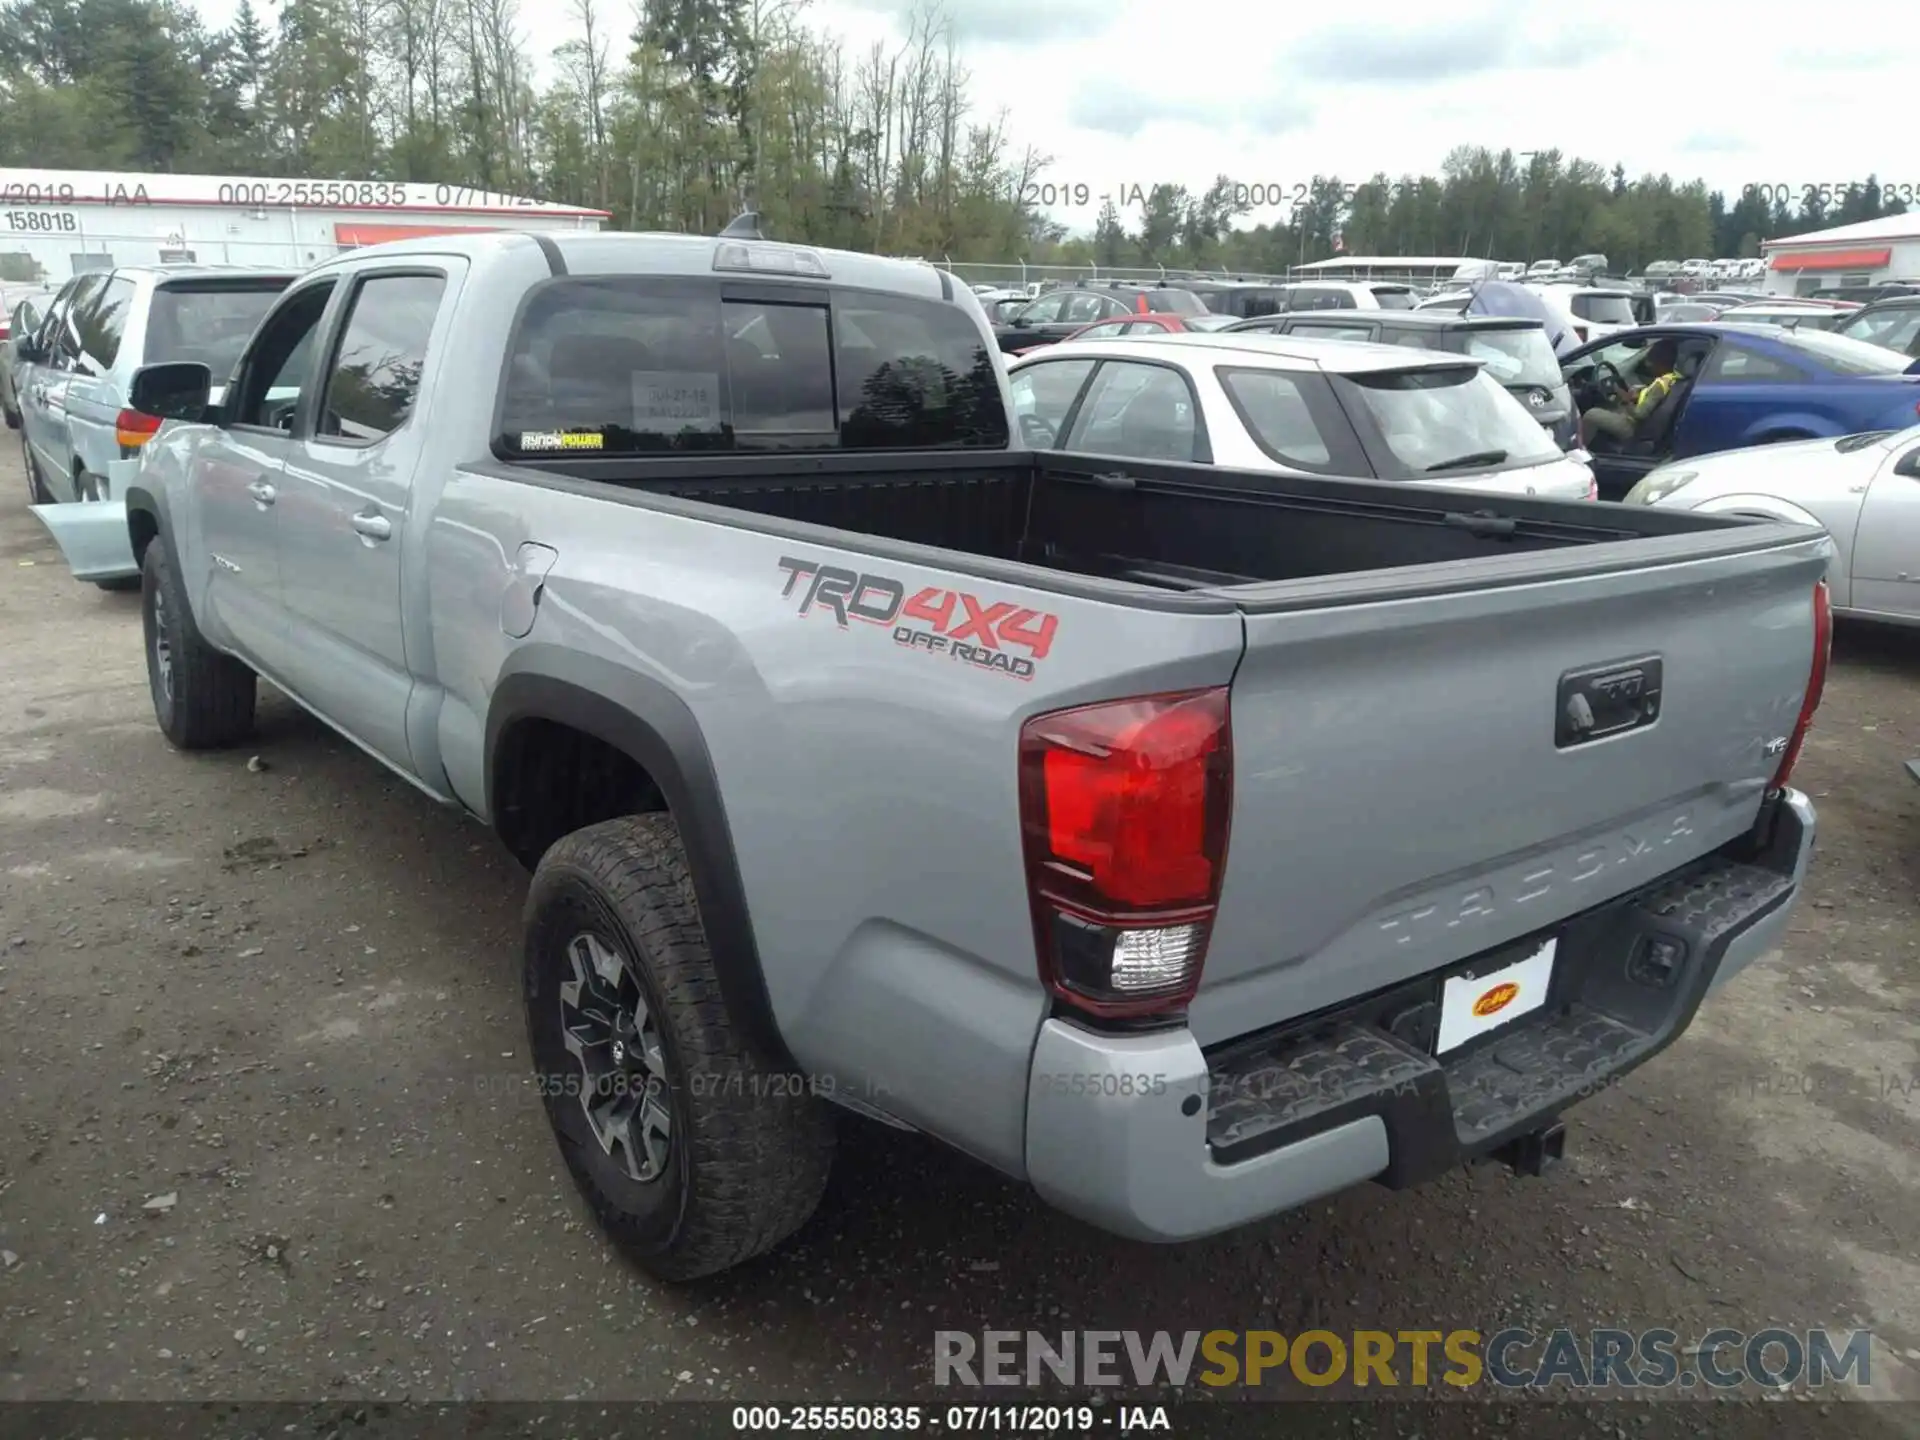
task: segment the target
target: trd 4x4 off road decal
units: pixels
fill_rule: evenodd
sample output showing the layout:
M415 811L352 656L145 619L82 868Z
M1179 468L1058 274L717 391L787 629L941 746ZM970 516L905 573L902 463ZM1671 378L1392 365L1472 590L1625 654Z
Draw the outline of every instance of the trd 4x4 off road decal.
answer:
M891 628L894 641L899 645L1027 680L1035 674L1035 663L1048 655L1058 626L1058 616L1007 602L986 602L969 593L926 586L909 595L903 583L889 577L788 557L777 562L787 578L782 594L790 598L801 590L798 612L803 617L817 612L830 614L843 630L854 620Z

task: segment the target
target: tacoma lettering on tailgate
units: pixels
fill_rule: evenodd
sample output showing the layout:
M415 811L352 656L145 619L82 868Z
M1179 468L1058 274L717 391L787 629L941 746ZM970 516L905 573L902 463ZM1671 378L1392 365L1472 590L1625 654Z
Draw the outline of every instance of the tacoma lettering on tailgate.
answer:
M782 595L791 598L805 581L797 612L803 617L818 612L830 613L843 630L854 621L891 628L894 641L899 645L1024 680L1034 677L1036 662L1047 657L1058 626L1058 616L1007 602L987 602L969 593L926 586L909 595L903 582L889 577L784 556L777 564L787 576Z
M1639 833L1626 832L1570 850L1500 881L1498 885L1482 882L1452 902L1432 903L1390 914L1378 921L1379 929L1403 945L1432 933L1486 922L1501 911L1526 905L1550 894L1560 897L1577 890L1616 868L1693 835L1692 813L1684 810L1661 820L1649 822ZM1567 901L1568 914L1581 907L1579 901Z

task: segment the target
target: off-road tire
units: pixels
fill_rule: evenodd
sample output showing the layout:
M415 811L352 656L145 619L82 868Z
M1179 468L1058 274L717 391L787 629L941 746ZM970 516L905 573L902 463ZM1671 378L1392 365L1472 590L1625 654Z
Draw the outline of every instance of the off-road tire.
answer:
M567 1168L604 1231L641 1266L660 1280L682 1282L718 1273L771 1250L802 1226L818 1206L831 1166L835 1135L827 1106L799 1078L784 1074L743 1038L722 996L703 928L685 849L674 821L663 813L605 821L567 835L552 846L536 867L525 910L524 999L536 1077ZM667 1165L653 1181L637 1181L598 1143L581 1107L578 1062L564 1049L559 987L573 975L566 948L581 933L613 946L633 970L661 1034L671 1123Z
M150 689L158 725L172 745L189 751L229 746L252 734L257 691L256 675L245 664L210 647L194 626L183 587L169 562L164 544L155 539L144 551L141 581L143 634ZM165 685L157 642L163 629L171 664L171 688Z

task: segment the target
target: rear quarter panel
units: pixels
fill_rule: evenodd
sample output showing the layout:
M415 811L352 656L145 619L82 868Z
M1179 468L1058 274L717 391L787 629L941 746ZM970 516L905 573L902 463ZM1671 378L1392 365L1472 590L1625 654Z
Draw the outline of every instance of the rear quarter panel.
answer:
M1016 757L1021 722L1039 711L1105 698L1228 683L1241 651L1243 620L1224 604L1205 614L1143 610L967 574L939 550L911 560L850 552L835 531L805 541L657 508L640 496L620 500L462 471L438 495L427 545L433 651L445 694L438 739L454 791L478 809L487 783L479 768L489 698L501 676L563 656L659 683L692 709L716 773L774 1014L799 1065L1015 1174L1021 1173L1029 1052L1048 1003L1037 976L1018 811ZM910 597L929 586L1056 616L1054 637L1026 679L898 641L899 629L808 603L811 578L794 566L844 566ZM514 553L528 539L556 550L531 634L515 642L497 620ZM932 626L902 617L909 634Z

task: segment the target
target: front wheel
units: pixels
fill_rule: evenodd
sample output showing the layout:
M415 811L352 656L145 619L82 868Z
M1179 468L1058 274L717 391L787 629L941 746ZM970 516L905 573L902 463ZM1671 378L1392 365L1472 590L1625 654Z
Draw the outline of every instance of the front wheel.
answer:
M604 1230L645 1269L664 1281L686 1281L717 1273L770 1250L802 1226L818 1205L831 1165L834 1131L824 1103L795 1077L776 1073L738 1031L721 994L678 828L668 815L652 814L611 820L571 833L548 850L535 871L525 912L524 999L538 1086L570 1174Z
M217 748L238 742L252 732L257 690L255 673L239 661L208 646L193 624L182 586L167 557L164 545L157 539L148 544L142 562L141 582L143 627L151 696L160 728L174 746L189 750Z

